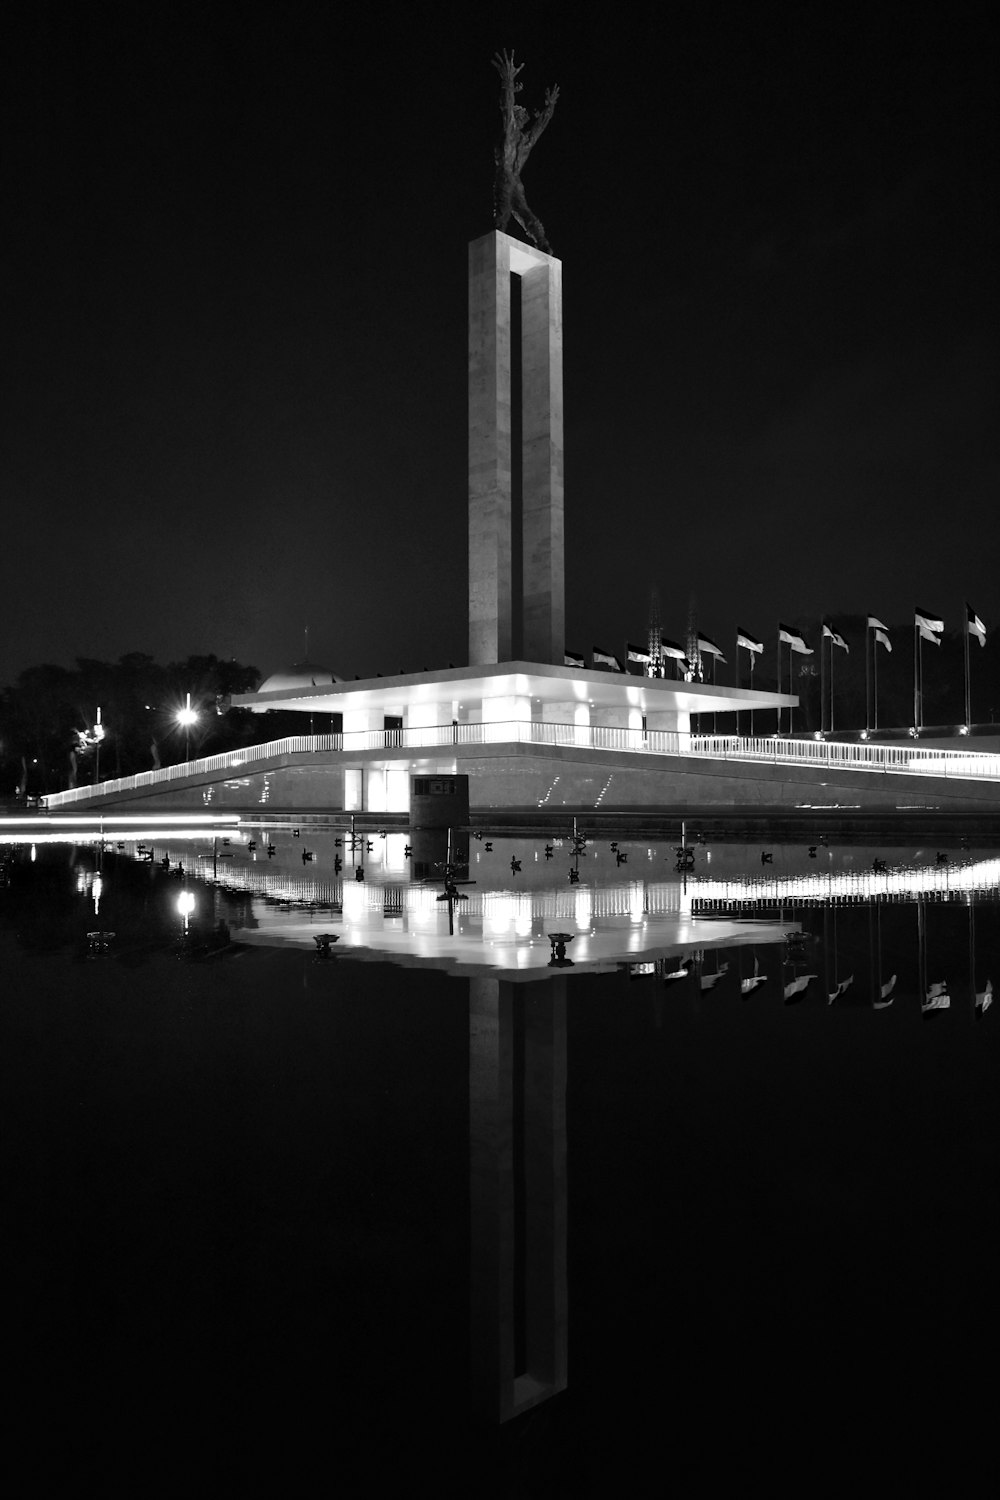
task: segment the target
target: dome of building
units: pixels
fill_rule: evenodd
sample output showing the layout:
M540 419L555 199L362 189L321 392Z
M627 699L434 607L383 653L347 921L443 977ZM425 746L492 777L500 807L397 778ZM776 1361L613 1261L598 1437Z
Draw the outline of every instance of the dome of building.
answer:
M303 691L313 688L325 688L344 681L344 679L327 667L307 661L301 661L271 674L260 686L257 691L263 693L282 691Z

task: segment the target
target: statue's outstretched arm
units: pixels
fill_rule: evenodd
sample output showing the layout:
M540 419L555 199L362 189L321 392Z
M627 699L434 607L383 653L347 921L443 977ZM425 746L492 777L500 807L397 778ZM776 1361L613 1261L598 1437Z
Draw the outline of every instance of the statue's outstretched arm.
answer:
M523 70L523 64L516 66L513 53L505 53L494 54L493 64L500 76L502 85L500 109L504 119L505 132L512 129L514 120L514 95L522 90L523 85L517 81L517 75Z
M557 85L547 90L544 109L536 114L531 126L524 132L523 145L524 158L528 154L542 134L552 118L559 95L559 89Z

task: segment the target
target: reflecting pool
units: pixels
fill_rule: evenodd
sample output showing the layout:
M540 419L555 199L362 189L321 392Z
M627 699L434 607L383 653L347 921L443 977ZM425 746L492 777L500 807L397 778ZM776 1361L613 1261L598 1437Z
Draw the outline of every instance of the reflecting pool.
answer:
M984 1393L960 1348L988 1331L985 1295L998 1245L997 1155L1000 1127L993 979L1000 981L1000 866L993 851L944 841L933 846L621 841L341 832L288 825L206 832L193 826L10 839L0 846L4 1130L10 1356L38 1469L99 1470L111 1486L299 1487L323 1460L333 1476L383 1467L433 1482L464 1461L480 1465L462 1492L555 1493L609 1458L624 1490L635 1443L663 1444L673 1477L793 1471L833 1421L842 1454L894 1423L915 1423L931 1389L973 1423Z

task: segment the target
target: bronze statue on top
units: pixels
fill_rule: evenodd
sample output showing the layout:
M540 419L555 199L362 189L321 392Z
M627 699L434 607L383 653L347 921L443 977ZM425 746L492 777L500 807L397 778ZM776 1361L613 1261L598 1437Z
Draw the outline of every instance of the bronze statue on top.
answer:
M500 107L503 121L503 139L496 149L495 227L505 233L512 214L533 245L547 253L552 253L541 222L528 207L521 178L521 172L533 147L552 118L559 93L558 86L548 89L545 96L545 107L531 118L528 111L515 103L515 96L524 86L516 80L524 65L515 65L513 54L499 53L492 59L502 83Z

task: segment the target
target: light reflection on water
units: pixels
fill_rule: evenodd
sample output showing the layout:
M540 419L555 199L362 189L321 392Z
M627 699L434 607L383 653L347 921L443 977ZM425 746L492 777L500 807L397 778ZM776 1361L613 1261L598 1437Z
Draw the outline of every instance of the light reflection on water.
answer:
M182 1369L201 1398L213 1380L235 1381L249 1407L277 1364L302 1400L356 1415L369 1401L461 1427L471 1391L502 1384L489 1318L512 1328L513 1363L528 1363L532 1323L568 1340L567 1388L534 1410L553 1444L572 1444L625 1400L606 1372L618 1370L634 1401L662 1396L677 1364L696 1382L715 1377L721 1347L742 1383L765 1340L825 1398L850 1379L858 1341L878 1327L882 1376L920 1379L973 1294L960 1270L997 1252L995 1016L975 1007L1000 959L997 862L990 852L952 848L697 845L685 869L672 845L498 839L451 845L456 899L442 902L445 870L431 883L408 878L416 854L431 868L440 849L372 835L350 849L340 834L239 832L208 839L196 831L72 843L10 846L0 896L10 1108L19 1161L10 1186L31 1361L52 1347L105 1382L123 1363L149 1377L152 1354L164 1380ZM516 1179L540 1160L550 1175L531 1189L535 1230L498 1228L526 1211L515 1181L509 1204L483 1194L482 1152ZM473 1369L468 1377L469 1285L511 1255L510 1305L472 1301ZM526 1290L540 1233L559 1293L546 1311ZM484 1076L510 1087L512 1157ZM308 1391L293 1374L321 1348L328 1382ZM568 936L569 965L551 968L553 930ZM682 1380L669 1387L680 1418L695 1398ZM919 1339L909 1316L920 1298Z

